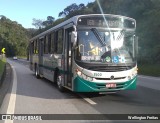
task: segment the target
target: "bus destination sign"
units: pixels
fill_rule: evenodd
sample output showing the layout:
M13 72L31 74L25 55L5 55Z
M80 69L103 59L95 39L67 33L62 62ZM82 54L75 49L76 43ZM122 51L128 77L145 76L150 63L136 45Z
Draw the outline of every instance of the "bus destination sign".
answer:
M79 18L78 21L78 25L81 26L86 26L101 27L116 28L124 28L122 27L127 28L135 28L135 22L133 20L127 19L123 19L123 22L121 18L115 17L106 17L105 19L101 17L92 17L88 18L84 17L83 18Z

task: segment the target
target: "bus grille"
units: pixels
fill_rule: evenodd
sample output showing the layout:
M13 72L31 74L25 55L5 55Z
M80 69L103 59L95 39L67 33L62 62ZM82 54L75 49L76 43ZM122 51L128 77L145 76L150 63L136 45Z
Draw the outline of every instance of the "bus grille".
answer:
M111 78L94 78L97 80L111 80ZM117 80L124 79L127 77L116 77L118 78L114 78L113 80Z
M128 70L132 68L132 66L97 66L93 67L90 67L87 69L95 71L108 72L112 72L123 71Z

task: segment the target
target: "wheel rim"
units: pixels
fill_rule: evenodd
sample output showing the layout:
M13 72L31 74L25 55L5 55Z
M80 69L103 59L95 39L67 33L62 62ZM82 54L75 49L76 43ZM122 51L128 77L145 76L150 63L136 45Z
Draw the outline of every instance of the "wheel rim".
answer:
M57 79L57 84L60 89L62 84L61 80L61 76L58 76Z
M36 67L35 71L36 77L38 74L37 69Z

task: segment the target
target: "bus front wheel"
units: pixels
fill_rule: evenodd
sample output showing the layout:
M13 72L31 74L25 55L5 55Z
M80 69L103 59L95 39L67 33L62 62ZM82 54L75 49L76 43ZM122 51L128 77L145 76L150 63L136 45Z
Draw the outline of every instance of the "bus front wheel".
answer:
M64 87L62 85L62 78L59 74L57 77L57 84L58 88L62 93L64 91Z
M40 78L40 74L39 76L37 65L35 65L35 75L38 80Z

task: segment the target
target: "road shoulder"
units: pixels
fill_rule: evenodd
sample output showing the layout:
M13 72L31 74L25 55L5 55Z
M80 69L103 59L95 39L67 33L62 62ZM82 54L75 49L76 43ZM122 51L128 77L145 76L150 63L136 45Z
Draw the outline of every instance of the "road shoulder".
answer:
M149 76L139 75L138 78L138 83L136 83L140 86L141 86L152 89L156 90L160 90L160 77L153 77Z

